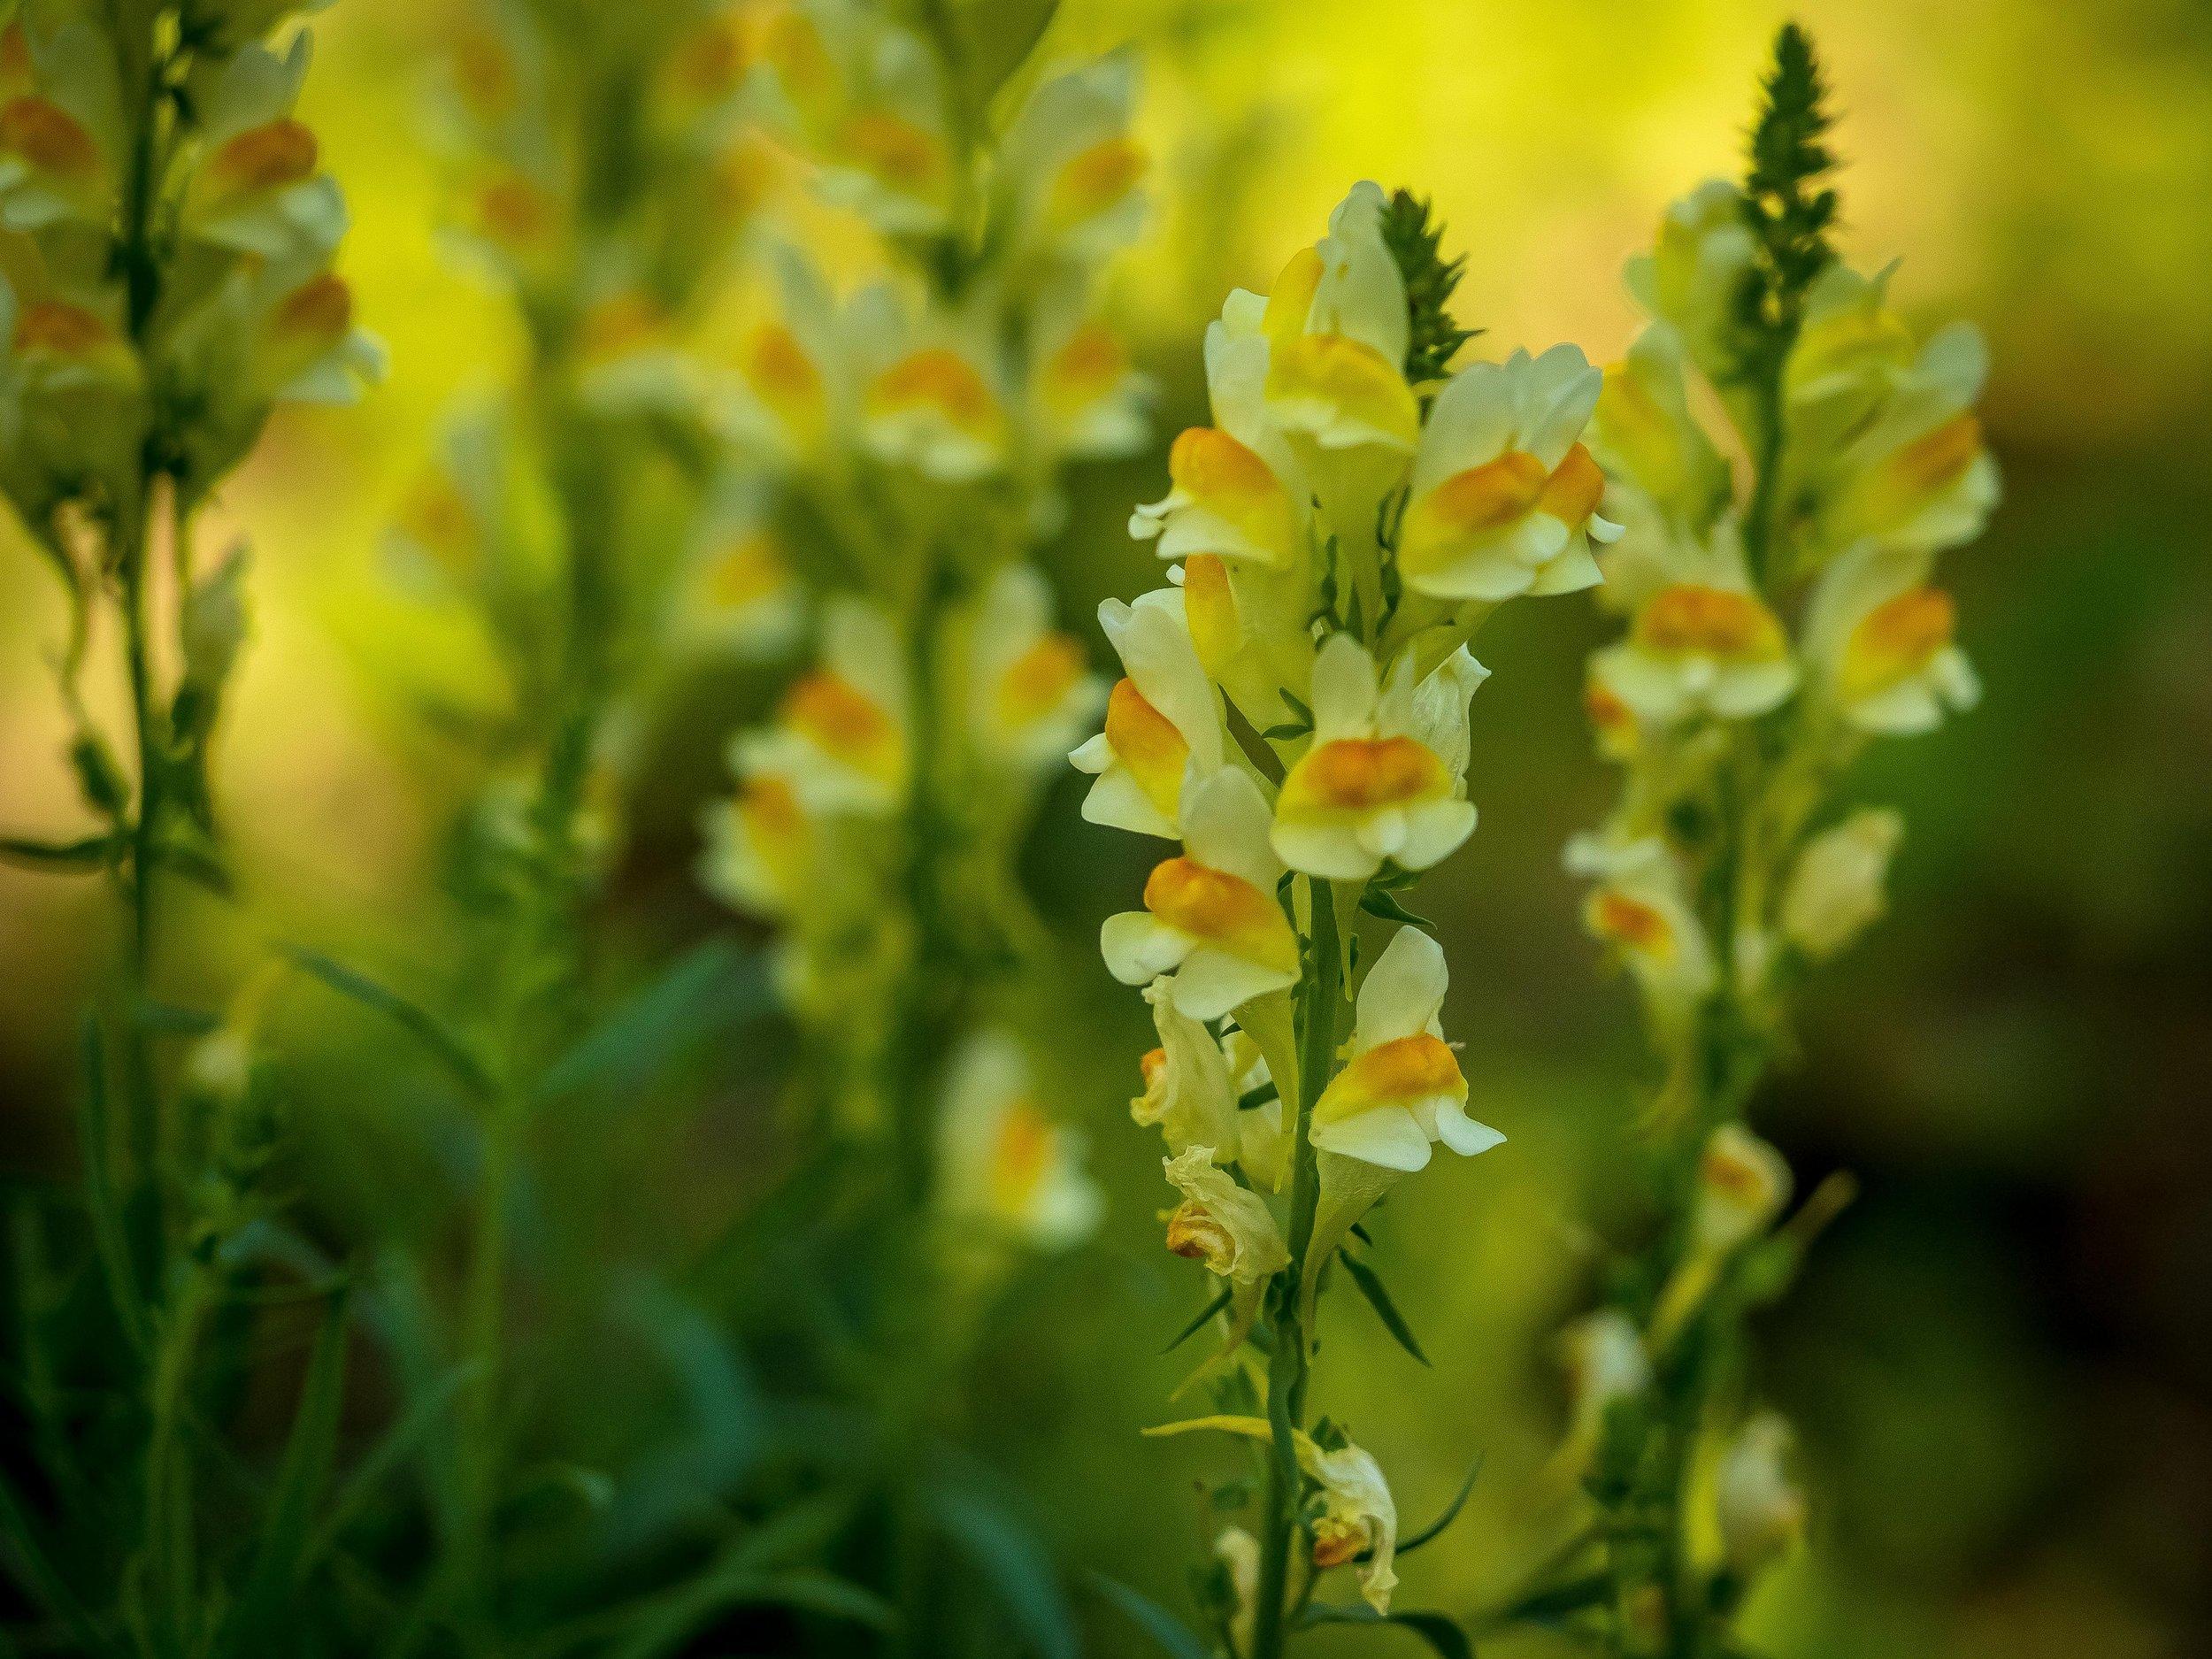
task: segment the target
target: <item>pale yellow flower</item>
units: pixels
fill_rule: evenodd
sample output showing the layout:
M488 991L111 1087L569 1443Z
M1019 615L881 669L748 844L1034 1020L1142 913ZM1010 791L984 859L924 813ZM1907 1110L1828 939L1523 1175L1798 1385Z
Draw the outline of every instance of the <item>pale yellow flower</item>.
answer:
M1794 1182L1786 1162L1775 1148L1739 1124L1724 1124L1713 1131L1699 1157L1697 1190L1692 1210L1693 1248L1714 1257L1724 1256L1765 1235L1787 1202Z
M1824 575L1813 601L1807 626L1806 653L1818 672L1821 691L1852 726L1875 734L1915 734L1935 729L1947 713L1971 709L1979 699L1979 680L1955 641L1955 605L1947 592L1916 579L1927 562L1924 554L1890 552L1873 543L1863 543L1838 559Z
M1801 1540L1807 1521L1806 1499L1788 1476L1786 1466L1793 1437L1786 1423L1770 1412L1747 1421L1721 1455L1716 1473L1715 1497L1724 1555L1732 1570L1744 1578L1758 1573Z
M1271 844L1286 864L1307 874L1331 879L1364 880L1389 859L1411 871L1429 868L1460 846L1475 827L1477 809L1459 796L1460 780L1452 765L1422 738L1432 734L1418 704L1411 656L1399 657L1386 688L1378 688L1375 664L1367 649L1348 633L1327 639L1317 657L1312 679L1313 745L1288 769L1277 802ZM1457 718L1463 733L1463 704Z
M1357 1571L1363 1596L1378 1613L1386 1613L1397 1580L1394 1567L1398 1521L1393 1495L1377 1462L1366 1450L1348 1443L1332 1450L1325 1449L1302 1430L1296 1430L1294 1443L1299 1467L1317 1486L1322 1508L1311 1528L1314 1566L1323 1570L1367 1557ZM1156 1426L1143 1432L1149 1437L1163 1437L1198 1431L1217 1431L1266 1443L1273 1439L1271 1426L1263 1417L1217 1415Z
M1701 715L1725 719L1747 718L1767 712L1792 696L1800 678L1782 625L1763 601L1746 588L1678 581L1653 592L1640 608L1627 638L1596 653L1592 673L1605 689L1642 718L1664 726Z
M1082 648L1073 636L1051 626L1052 597L1049 585L1037 570L1025 565L1009 565L993 575L966 629L969 726L978 753L987 761L1026 777L1057 763L1094 715L1105 687L1089 670Z
M1663 841L1648 838L1620 845L1582 835L1568 844L1567 869L1599 882L1586 902L1585 918L1589 931L1616 953L1635 979L1655 1018L1669 1029L1678 1029L1696 1005L1718 985L1718 969L1712 946L1688 899L1680 869Z
M1233 1157L1240 1146L1239 1084L1232 1077L1229 1059L1206 1026L1174 1008L1171 980L1162 978L1143 987L1160 1039L1160 1046L1146 1054L1140 1062L1145 1090L1130 1102L1133 1118L1141 1125L1159 1125L1171 1151L1179 1154L1195 1145L1228 1148Z
M1401 926L1369 970L1357 993L1355 1025L1346 1062L1314 1102L1310 1138L1317 1148L1386 1168L1410 1171L1425 1166L1436 1141L1464 1156L1480 1154L1503 1142L1502 1133L1467 1116L1468 1087L1454 1051L1442 1039L1440 1017L1448 977L1440 946L1418 927Z
M1094 1230L1102 1209L1102 1195L1083 1168L1081 1138L1045 1114L1035 1098L1031 1065L1018 1042L1002 1032L984 1032L972 1038L954 1061L946 1087L938 1150L939 1205L949 1219L979 1225L1038 1248L1056 1250L1079 1241Z
M1884 913L1887 871L1905 830L1901 815L1887 809L1861 809L1807 842L1798 855L1783 893L1778 921L1784 938L1810 958L1822 959L1839 952Z
M1518 351L1504 364L1476 364L1453 378L1435 399L1414 461L1397 553L1407 587L1440 599L1498 602L1523 594L1559 594L1593 586L1601 579L1589 543L1613 540L1620 528L1597 513L1605 486L1603 472L1579 439L1600 395L1602 378L1574 346L1562 344L1535 358Z
M1179 834L1180 810L1187 772L1207 777L1222 765L1225 750L1219 712L1187 620L1185 595L1171 587L1142 595L1133 605L1109 599L1100 606L1100 624L1125 664L1125 675L1109 693L1104 730L1075 749L1069 758L1077 768L1097 776L1081 809L1087 820L1172 840Z
M806 811L886 817L903 805L910 760L904 651L895 627L880 611L849 595L833 600L825 618L823 662L789 687L770 729L741 735L733 746L733 762L741 777L780 779Z
M1144 910L1110 917L1102 930L1102 949L1109 970L1125 984L1143 986L1162 973L1174 973L1173 1006L1194 1020L1216 1019L1258 996L1294 986L1300 974L1299 940L1276 895L1283 867L1268 843L1269 808L1256 783L1242 771L1226 765L1207 779L1192 778L1185 790L1182 814L1187 851L1156 866L1145 886Z
M1214 1163L1214 1148L1194 1145L1163 1161L1166 1178L1183 1197L1167 1222L1166 1244L1171 1251L1204 1263L1211 1272L1229 1281L1249 1310L1265 1282L1289 1264L1289 1254L1274 1217L1263 1200Z

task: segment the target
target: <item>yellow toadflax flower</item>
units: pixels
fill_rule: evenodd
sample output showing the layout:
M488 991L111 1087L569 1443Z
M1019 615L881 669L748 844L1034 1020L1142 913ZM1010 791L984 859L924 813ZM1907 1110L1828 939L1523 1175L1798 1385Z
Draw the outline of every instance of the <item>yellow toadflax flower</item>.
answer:
M1097 1187L1083 1169L1081 1138L1046 1115L1035 1098L1031 1064L1018 1042L1003 1033L988 1031L976 1034L954 1059L945 1091L938 1149L938 1202L948 1218L984 1226L1012 1240L1046 1249L1064 1248L1087 1237L1096 1225L1103 1201Z
M1439 1018L1448 982L1441 948L1419 927L1400 927L1370 970L1359 989L1348 1059L1324 1089L1313 1108L1311 1140L1322 1150L1389 1170L1409 1171L1425 1167L1436 1141L1463 1156L1478 1155L1503 1142L1503 1134L1466 1115L1468 1087L1454 1051L1442 1039Z
M1133 605L1110 599L1100 605L1100 625L1123 662L1126 675L1109 693L1104 729L1071 752L1071 764L1098 778L1086 797L1082 813L1088 821L1168 839L1177 838L1187 771L1210 776L1223 764L1225 741L1217 705L1186 619L1184 595L1171 588L1142 595Z
M1294 1437L1298 1467L1317 1489L1320 1510L1311 1522L1311 1561L1319 1571L1366 1558L1357 1570L1363 1596L1377 1613L1386 1613L1397 1579L1394 1568L1398 1525L1394 1501L1378 1463L1367 1451L1348 1441L1330 1450L1301 1429ZM1221 1432L1266 1443L1273 1438L1266 1420L1248 1416L1214 1415L1145 1429L1147 1437L1161 1438L1198 1431Z
M1807 656L1818 672L1821 692L1853 728L1877 734L1910 735L1935 729L1947 711L1970 709L1979 700L1979 681L1955 641L1955 604L1947 593L1916 579L1925 560L1909 554L1901 556L1865 544L1839 558L1825 573L1814 596L1807 627Z
M1436 399L1414 461L1397 557L1407 587L1440 599L1498 602L1524 594L1555 595L1592 587L1601 579L1589 543L1614 540L1621 529L1596 512L1606 484L1599 465L1578 439L1599 399L1602 378L1576 347L1562 344L1534 358L1518 351L1503 365L1477 364L1454 378Z
M1180 1154L1195 1145L1228 1148L1234 1156L1240 1141L1238 1082L1232 1076L1228 1056L1206 1026L1174 1008L1171 980L1162 978L1143 987L1162 1044L1141 1057L1144 1092L1131 1101L1132 1118L1141 1126L1158 1125L1171 1153Z
M1173 973L1172 1005L1189 1018L1204 1021L1223 1017L1253 999L1295 985L1299 976L1299 941L1275 894L1284 868L1268 843L1269 809L1257 784L1244 772L1226 765L1209 778L1192 777L1186 786L1182 810L1187 852L1156 865L1144 888L1145 910L1110 916L1102 929L1102 948L1108 969L1125 984L1141 987L1161 974Z
M1702 715L1725 719L1746 718L1767 712L1791 697L1799 678L1782 626L1758 595L1740 587L1678 582L1660 588L1643 602L1626 640L1599 652L1592 663L1596 681L1640 717L1663 725Z
M1076 737L1094 717L1103 687L1073 636L1049 625L1053 609L1050 586L1033 566L1010 564L992 577L969 623L966 663L970 728L977 754L986 761L1027 780L1059 763Z
M1809 957L1822 959L1839 952L1882 915L1886 904L1885 887L1889 865L1904 833L1902 816L1887 809L1861 809L1807 842L1799 854L1780 900L1779 924L1783 937Z
M1398 657L1388 686L1379 690L1372 655L1348 633L1328 638L1317 657L1312 681L1315 728L1313 746L1287 771L1279 795L1271 842L1286 865L1303 873L1332 879L1363 880L1375 874L1386 859L1409 870L1426 870L1456 849L1474 829L1478 810L1458 795L1462 780L1425 737L1447 741L1448 733L1435 731L1417 698L1411 655Z
M822 665L795 681L784 696L775 724L764 732L741 734L733 744L733 763L743 778L779 778L808 811L885 817L902 805L910 761L903 651L896 631L887 616L860 600L843 595L832 603L826 618Z

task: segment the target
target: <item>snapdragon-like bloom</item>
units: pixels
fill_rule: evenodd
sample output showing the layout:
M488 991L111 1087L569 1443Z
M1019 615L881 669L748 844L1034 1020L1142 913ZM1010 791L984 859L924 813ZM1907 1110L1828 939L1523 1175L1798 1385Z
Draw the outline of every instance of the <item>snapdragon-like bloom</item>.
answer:
M1807 841L1798 856L1780 900L1779 926L1784 938L1811 958L1821 959L1839 953L1880 917L1886 905L1886 884L1888 867L1905 831L1901 815L1887 809L1862 809Z
M1617 538L1619 528L1597 512L1604 490L1603 472L1578 439L1601 396L1601 377L1573 346L1558 346L1535 358L1517 352L1503 365L1477 365L1455 378L1437 397L1413 465L1398 554L1405 581L1417 592L1442 599L1497 602L1525 593L1558 594L1591 587L1601 578L1590 545Z
M1436 1141L1465 1156L1479 1154L1502 1143L1502 1134L1467 1116L1468 1086L1453 1049L1442 1039L1440 1016L1448 979L1440 947L1419 928L1401 927L1369 971L1360 987L1348 1060L1321 1093L1313 1108L1312 1141L1321 1149L1384 1168L1409 1171L1425 1167Z
M1386 1613L1398 1580L1394 1570L1398 1522L1394 1500L1381 1470L1371 1454L1348 1441L1327 1448L1302 1430L1293 1439L1300 1471L1313 1483L1320 1509L1312 1524L1312 1562L1324 1570L1365 1558L1357 1571L1363 1596L1378 1613ZM1200 1431L1221 1432L1263 1442L1272 1439L1271 1427L1263 1418L1217 1414L1146 1429L1148 1436L1163 1437Z
M1172 840L1177 836L1187 773L1210 776L1223 764L1225 741L1216 704L1185 616L1183 594L1171 588L1144 595L1132 605L1109 599L1100 608L1101 626L1123 662L1126 675L1109 692L1103 731L1072 751L1072 764L1097 777L1083 804L1087 820Z
M1776 1414L1763 1413L1745 1423L1721 1455L1714 1477L1717 1518L1724 1555L1732 1570L1748 1578L1793 1548L1803 1535L1807 1519L1806 1499L1789 1477L1786 1467L1793 1438L1787 1424Z
M1027 780L1056 764L1095 713L1103 688L1074 637L1051 626L1052 595L1043 575L1031 565L1010 565L999 571L986 588L968 627L966 681L972 739L985 760Z
M1179 1011L1173 1003L1172 981L1163 977L1143 989L1162 1042L1141 1058L1143 1092L1130 1102L1133 1118L1141 1125L1159 1125L1171 1153L1179 1155L1194 1146L1228 1148L1233 1156L1242 1138L1238 1121L1240 1088L1220 1043L1203 1024Z
M1681 582L1663 587L1645 600L1624 641L1601 651L1592 665L1597 682L1640 717L1665 725L1700 714L1739 719L1765 713L1789 698L1800 679L1782 625L1761 599L1745 588Z
M1409 656L1396 661L1389 687L1378 689L1374 657L1348 633L1332 635L1317 657L1313 681L1314 742L1285 775L1277 803L1271 844L1287 866L1307 874L1337 879L1365 879L1388 859L1409 870L1427 869L1456 849L1474 829L1477 809L1458 795L1461 780L1425 737L1443 737L1423 720Z
M1118 914L1105 922L1101 941L1108 968L1124 983L1141 987L1161 974L1172 973L1174 1007L1193 1019L1215 1019L1262 995L1295 985L1299 975L1299 940L1275 895L1283 867L1269 843L1269 808L1256 784L1242 770L1225 766L1209 778L1192 777L1185 790L1182 814L1187 852L1157 865L1145 884L1143 911Z
M856 599L835 603L826 619L822 664L795 680L783 698L775 723L764 732L741 736L733 747L733 759L740 776L779 778L809 811L881 816L894 812L902 803L909 765L908 695L898 634L887 616Z
M1288 1264L1289 1254L1272 1215L1263 1200L1215 1164L1212 1147L1193 1146L1163 1161L1167 1179L1184 1197L1167 1222L1166 1241L1169 1250L1204 1262L1211 1271L1230 1282L1249 1307L1264 1282Z
M1699 1158L1696 1195L1692 1212L1692 1231L1696 1249L1716 1256L1724 1256L1764 1235L1787 1202L1793 1184L1791 1172L1778 1151L1741 1125L1731 1123L1714 1129Z
M946 1088L938 1151L940 1209L948 1217L982 1225L1007 1237L1044 1249L1062 1248L1083 1240L1094 1229L1102 1201L1097 1186L1083 1170L1081 1139L1048 1116L1036 1100L1031 1064L1015 1040L1002 1033L987 1031L975 1035L955 1058Z
M1850 726L1873 734L1908 735L1933 730L1948 712L1970 709L1979 700L1979 680L1955 641L1955 603L1944 590L1915 578L1924 559L1883 550L1869 543L1841 556L1827 572L1813 597L1808 626L1808 653L1818 669L1820 691Z

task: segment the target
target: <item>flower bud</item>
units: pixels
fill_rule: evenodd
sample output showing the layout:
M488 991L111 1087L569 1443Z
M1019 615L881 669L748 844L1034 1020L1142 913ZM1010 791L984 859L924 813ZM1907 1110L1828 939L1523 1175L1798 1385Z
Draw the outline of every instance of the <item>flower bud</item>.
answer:
M1595 1432L1613 1402L1641 1395L1650 1386L1651 1367L1642 1338L1633 1321L1617 1309L1606 1309L1592 1313L1571 1325L1563 1336L1561 1346L1568 1375L1573 1416L1578 1432Z
M1808 956L1820 960L1839 952L1884 912L1887 869L1904 831L1901 816L1887 809L1863 809L1809 841L1799 855L1782 898L1780 918L1784 936Z
M1727 1256L1765 1233L1788 1200L1793 1186L1792 1174L1778 1151L1740 1125L1727 1123L1714 1131L1701 1155L1693 1217L1694 1244L1700 1254L1716 1257Z
M1788 1550L1802 1535L1806 1521L1806 1501L1784 1468L1793 1440L1788 1425L1777 1416L1766 1413L1746 1423L1723 1454L1717 1470L1716 1494L1719 1529L1728 1565L1740 1577L1753 1576Z

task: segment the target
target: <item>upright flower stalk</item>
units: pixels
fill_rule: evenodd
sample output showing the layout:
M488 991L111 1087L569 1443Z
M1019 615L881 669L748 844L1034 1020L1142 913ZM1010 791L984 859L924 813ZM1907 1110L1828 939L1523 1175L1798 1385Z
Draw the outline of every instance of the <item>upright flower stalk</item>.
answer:
M444 1571L465 1601L464 1624L480 1636L498 1570L491 1534L503 1481L502 1401L511 1266L507 1225L532 1119L551 1064L574 1043L589 1006L593 899L621 843L620 804L641 699L666 650L743 635L757 594L742 546L721 540L733 480L718 461L710 373L696 349L735 249L773 174L747 91L749 8L702 0L612 7L569 0L473 6L457 29L444 110L455 180L454 240L504 291L521 326L522 360L510 385L454 423L444 459L409 502L397 541L418 592L477 627L502 678L480 706L443 710L488 774L460 834L458 885L475 919L465 1045L483 1056L472 1087L481 1114L482 1155L457 1347L471 1362Z
M1126 58L1023 67L1050 7L1002 7L1003 40L975 33L979 12L822 4L778 10L763 34L762 78L832 230L792 215L768 300L735 342L735 437L757 465L755 542L767 565L790 572L812 656L764 727L741 733L730 749L738 793L710 816L706 882L736 909L776 925L777 984L803 1036L810 1140L874 1166L894 1191L890 1214L933 1218L933 1234L978 1260L1013 1245L1053 1248L1087 1233L1097 1204L1073 1137L1040 1109L1032 1058L1013 1029L1009 987L1045 941L1016 879L1014 861L1055 765L1095 714L1102 690L1074 638L1053 626L1051 584L1030 559L1065 519L1059 480L1071 465L1129 452L1144 441L1147 387L1100 311L1100 272L1141 224L1143 157L1128 134L1135 75ZM849 242L861 230L860 280L840 293L809 243ZM913 1257L902 1221L887 1243L895 1256Z
M1339 1263L1403 1342L1414 1346L1373 1267L1354 1252L1367 1210L1444 1148L1471 1156L1502 1139L1469 1114L1470 1085L1440 1023L1447 978L1443 951L1402 902L1409 887L1466 841L1477 817L1468 795L1470 698L1486 673L1468 649L1479 622L1511 598L1574 591L1599 580L1592 547L1617 533L1596 511L1602 480L1581 437L1601 378L1572 346L1450 369L1465 338L1445 309L1457 275L1419 203L1363 182L1335 211L1325 239L1293 257L1269 294L1233 293L1204 342L1213 423L1182 433L1171 449L1169 492L1131 520L1169 565L1169 585L1100 612L1126 674L1110 692L1102 732L1073 756L1095 778L1084 809L1093 820L1181 844L1146 880L1142 909L1109 918L1101 942L1113 975L1144 992L1160 1032L1133 1116L1162 1130L1176 1205L1165 1240L1212 1274L1221 1346L1193 1380L1213 1393L1216 1412L1152 1432L1225 1431L1257 1443L1263 1491L1251 1527L1226 1530L1208 1615L1233 1659L1278 1659L1293 1631L1326 1619L1391 1617L1398 1518L1379 1463L1311 1402L1314 1302ZM1312 1600L1328 1571L1354 1566L1365 1608ZM1359 935L1363 914L1380 923L1379 949Z
M1801 1527L1804 1502L1786 1474L1787 1426L1753 1403L1744 1342L1747 1314L1786 1288L1810 1238L1849 1194L1843 1177L1822 1186L1785 1222L1793 1181L1786 1164L1744 1121L1786 1042L1792 1003L1809 971L1847 945L1883 910L1886 871L1903 827L1893 810L1849 804L1848 767L1876 739L1925 733L1976 701L1977 681L1954 639L1954 602L1932 579L1936 555L1978 534L1998 494L1973 409L1985 373L1979 338L1955 324L1920 343L1888 303L1889 275L1855 273L1834 255L1824 86L1808 39L1793 27L1780 35L1742 185L1709 182L1669 211L1652 253L1630 264L1627 282L1652 320L1605 382L1590 442L1609 478L1605 510L1625 526L1601 597L1629 619L1625 636L1592 658L1587 704L1601 752L1624 770L1624 795L1609 823L1570 847L1570 868L1591 879L1587 924L1634 979L1664 1078L1641 1128L1655 1210L1648 1233L1619 1261L1607 1302L1571 1335L1578 1400L1574 1448L1599 1518L1566 1571L1613 1652L1681 1659L1723 1651L1747 1591ZM1712 431L1696 415L1709 391L1728 430ZM1560 1586L1544 1584L1532 1602L1561 1613Z
M87 1032L86 1199L131 1389L120 1409L140 1462L136 1517L110 1507L96 1524L131 1579L134 1640L147 1652L180 1651L216 1577L226 1540L198 1537L192 1422L204 1402L203 1345L217 1316L234 1312L255 1275L243 1231L267 1206L258 1181L272 1143L275 1104L253 1061L265 976L242 992L227 1014L176 1007L164 985L165 931L181 882L227 898L234 887L210 783L210 749L247 626L244 549L204 563L195 539L199 513L251 448L277 403L348 400L378 365L333 262L346 225L342 203L294 107L310 58L305 31L268 41L300 7L263 0L28 0L0 8L0 488L64 585L69 622L56 668L87 828L58 841L9 834L0 856L43 869L102 873L115 892L123 940L104 1019ZM41 1423L46 1479L64 1494L120 1479L111 1446L71 1467L83 1423ZM84 690L104 653L128 691L122 729L107 730ZM224 1625L234 1640L270 1608L250 1596ZM182 1064L165 1050L164 1033L199 1038ZM119 1095L123 1126L112 1145L106 1105ZM24 1340L34 1354L45 1339L35 1320Z

